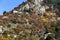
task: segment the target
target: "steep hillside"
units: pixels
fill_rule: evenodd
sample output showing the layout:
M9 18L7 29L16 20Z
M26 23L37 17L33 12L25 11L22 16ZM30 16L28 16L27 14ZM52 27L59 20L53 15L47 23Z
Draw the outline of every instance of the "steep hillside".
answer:
M24 40L49 40L47 39L51 40L55 40L55 34L56 32L55 27L56 27L59 20L60 20L60 16L59 18L58 15L55 14L59 11L58 10L56 7L55 9L52 3L50 6L46 4L43 0L26 0L28 1L24 2L20 5L9 12L4 12L2 16L0 16L0 28L1 26L0 31L1 29L0 33L3 34L3 37L7 36L11 35L9 36L13 36L11 40L15 37L17 38L17 40L21 40L19 39ZM8 34L9 34L10 35L8 35ZM17 36L18 37L16 37L16 36Z

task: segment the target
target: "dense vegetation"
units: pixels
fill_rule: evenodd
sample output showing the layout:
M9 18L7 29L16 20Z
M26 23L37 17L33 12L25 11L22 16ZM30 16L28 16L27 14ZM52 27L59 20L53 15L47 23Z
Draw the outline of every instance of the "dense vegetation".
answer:
M19 6L14 8L13 10L8 12L4 11L2 16L0 16L0 27L3 27L1 29L2 31L0 36L0 40L59 40L60 36L59 33L60 35L60 17L59 19L60 15L60 11L59 13L60 9L60 0L45 0L42 2L40 3L42 4L37 4L37 6L34 2L34 0L30 0L26 2L24 2L20 5Z

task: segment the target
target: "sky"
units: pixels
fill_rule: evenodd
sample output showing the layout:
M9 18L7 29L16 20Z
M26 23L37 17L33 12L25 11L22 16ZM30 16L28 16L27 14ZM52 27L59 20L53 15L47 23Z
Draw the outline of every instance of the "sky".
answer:
M7 12L11 10L15 7L16 7L23 2L27 1L25 0L0 0L0 15L2 15L4 11L8 11Z

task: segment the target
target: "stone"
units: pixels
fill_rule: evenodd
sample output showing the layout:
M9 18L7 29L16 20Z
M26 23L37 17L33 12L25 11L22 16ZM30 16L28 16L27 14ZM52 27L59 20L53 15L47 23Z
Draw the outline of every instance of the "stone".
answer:
M8 16L4 16L2 17L3 19L8 18Z
M18 11L14 10L13 13L18 13Z

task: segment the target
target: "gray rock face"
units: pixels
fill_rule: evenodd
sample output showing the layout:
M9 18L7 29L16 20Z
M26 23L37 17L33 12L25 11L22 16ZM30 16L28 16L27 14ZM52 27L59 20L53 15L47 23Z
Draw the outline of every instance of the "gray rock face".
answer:
M35 3L36 5L41 3L43 0L27 0L27 1Z

